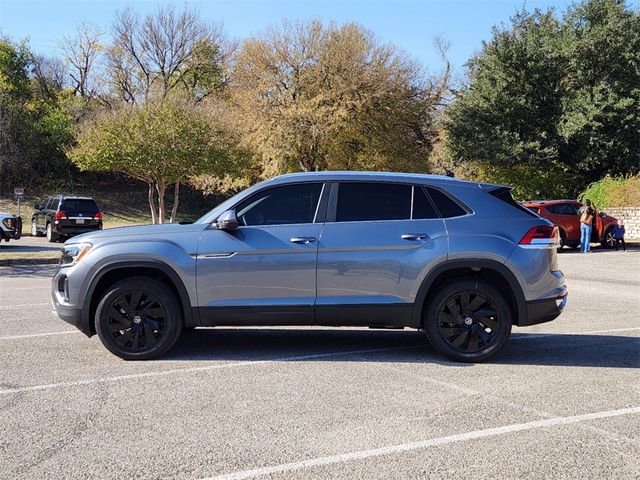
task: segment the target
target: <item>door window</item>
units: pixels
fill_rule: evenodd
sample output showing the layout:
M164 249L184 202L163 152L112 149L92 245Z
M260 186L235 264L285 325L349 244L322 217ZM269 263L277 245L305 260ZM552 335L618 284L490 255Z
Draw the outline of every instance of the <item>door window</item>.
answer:
M547 206L547 210L554 214L561 215L573 215L573 216L577 215L577 211L574 205L570 204L556 204Z
M388 220L400 220L409 219L411 214L411 186L394 184L357 182L359 183L343 183L339 185L336 215L336 222L342 222Z
M298 224L313 223L322 189L322 183L304 183L270 188L261 191L240 202L236 207L237 216L241 225L248 226Z

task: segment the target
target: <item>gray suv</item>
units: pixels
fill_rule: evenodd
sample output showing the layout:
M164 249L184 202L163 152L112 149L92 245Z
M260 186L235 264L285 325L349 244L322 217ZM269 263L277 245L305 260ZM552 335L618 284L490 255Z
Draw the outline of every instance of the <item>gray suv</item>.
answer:
M175 344L184 328L204 326L257 326L308 325L423 329L434 348L453 360L472 362L487 360L504 347L513 326L527 326L555 319L565 306L567 290L557 264L558 228L515 202L508 187L427 175L359 172L321 172L284 175L255 185L224 202L191 225L171 224L123 228L85 234L68 241L63 248L60 268L52 281L52 296L57 314L89 336L97 333L106 348L124 359L152 359L164 354Z

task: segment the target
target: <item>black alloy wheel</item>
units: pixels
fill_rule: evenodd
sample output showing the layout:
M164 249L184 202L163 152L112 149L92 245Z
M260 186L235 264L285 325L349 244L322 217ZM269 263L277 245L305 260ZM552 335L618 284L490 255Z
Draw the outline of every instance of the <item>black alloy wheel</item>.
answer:
M107 291L98 305L95 318L96 330L103 344L113 353L127 360L156 358L170 349L178 339L183 327L182 314L176 294L164 283L148 277L135 277L118 282Z
M142 290L134 290L123 294L113 300L107 313L107 330L115 342L122 347L134 351L144 350L149 347L153 347L164 334L166 329L166 313L163 307L155 296Z
M503 295L483 280L458 280L441 288L429 302L424 326L429 339L436 349L450 358L459 361L474 362L486 360L496 354L502 347L510 335L512 323L511 310Z

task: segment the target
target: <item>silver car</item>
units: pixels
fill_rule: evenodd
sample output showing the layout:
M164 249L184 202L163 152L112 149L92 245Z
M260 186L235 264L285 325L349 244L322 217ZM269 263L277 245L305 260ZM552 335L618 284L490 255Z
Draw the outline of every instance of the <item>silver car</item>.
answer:
M52 282L52 296L57 314L89 336L97 333L106 348L124 359L152 359L164 354L176 343L183 328L206 326L268 326L301 325L423 329L434 348L451 359L468 362L484 361L497 353L507 341L513 325L523 327L555 319L565 306L567 290L557 264L558 231L551 223L513 201L509 187L428 175L360 172L320 172L284 175L255 185L224 202L191 225L168 224L123 228L85 234L68 241L63 249L60 267Z

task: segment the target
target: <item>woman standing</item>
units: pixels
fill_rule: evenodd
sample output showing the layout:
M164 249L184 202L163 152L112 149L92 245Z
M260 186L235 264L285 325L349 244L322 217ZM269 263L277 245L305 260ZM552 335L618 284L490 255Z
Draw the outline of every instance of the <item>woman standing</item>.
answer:
M581 240L580 244L582 253L586 253L590 252L591 235L593 224L595 217L595 212L589 199L587 199L580 211L580 224Z

